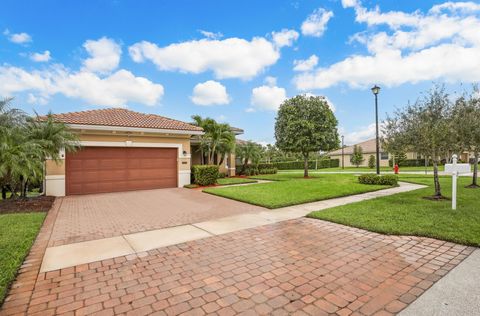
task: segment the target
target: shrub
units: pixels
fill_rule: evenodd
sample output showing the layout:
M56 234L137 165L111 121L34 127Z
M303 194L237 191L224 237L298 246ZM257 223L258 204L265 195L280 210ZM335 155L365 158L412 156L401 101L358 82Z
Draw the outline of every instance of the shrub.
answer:
M226 177L226 173L224 172L219 172L218 178L225 178Z
M211 185L215 184L219 176L219 170L218 166L212 165L194 165L193 167L192 165L193 182L198 185L203 186Z
M368 167L371 169L375 168L376 164L376 158L372 155L370 155L369 158L368 163Z
M381 176L374 174L363 174L358 177L358 179L359 183L363 184L372 185L388 185L393 186L398 184L398 177L394 175L379 175Z

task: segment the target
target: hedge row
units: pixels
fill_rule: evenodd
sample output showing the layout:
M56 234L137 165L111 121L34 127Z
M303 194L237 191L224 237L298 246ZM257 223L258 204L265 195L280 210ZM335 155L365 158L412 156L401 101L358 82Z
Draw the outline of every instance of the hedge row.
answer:
M193 177L192 182L198 185L203 186L211 185L215 184L217 180L219 177L219 167L214 165L193 165L192 168L192 175Z
M425 166L425 159L408 159L404 160L396 161L396 165L397 163L399 167L418 167ZM392 167L393 167L393 161L391 158L389 161L389 166ZM429 160L428 163L429 166L431 166L433 161Z
M385 175L367 174L363 174L358 177L358 179L359 183L363 184L372 185L389 185L393 186L398 184L398 177L394 175Z
M257 166L261 167L264 166L269 168L270 167L276 168L279 170L304 169L304 161L287 161L285 162L262 163ZM330 168L334 168L339 167L339 159L325 159L317 161L311 159L308 163L308 169L315 169L316 167L319 169Z
M243 173L244 175L249 176L261 174L276 174L278 169L274 167L273 164L260 164L258 165L248 165L245 169ZM241 168L237 168L237 173L240 174L242 168L240 167Z

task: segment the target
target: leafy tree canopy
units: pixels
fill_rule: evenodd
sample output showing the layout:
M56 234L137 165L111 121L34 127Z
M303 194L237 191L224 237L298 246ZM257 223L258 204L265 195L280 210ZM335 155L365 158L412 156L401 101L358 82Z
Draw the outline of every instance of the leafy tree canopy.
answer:
M308 157L311 152L328 151L339 147L339 137L337 129L338 122L324 97L299 95L292 98L285 100L279 109L276 120L275 127L276 146L282 151L301 153L305 162L305 170L304 175L308 177Z

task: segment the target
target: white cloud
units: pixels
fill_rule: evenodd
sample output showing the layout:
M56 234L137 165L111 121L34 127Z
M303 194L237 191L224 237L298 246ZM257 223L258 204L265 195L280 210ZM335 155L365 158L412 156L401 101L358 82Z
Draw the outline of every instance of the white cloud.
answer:
M2 33L7 36L9 40L10 41L17 44L25 44L32 41L32 39L30 35L24 32L20 33L12 33L7 29Z
M345 133L343 128L340 128L340 132L344 134L344 143L349 145L353 145L373 138L375 137L375 132L376 128L375 127L375 123L372 123L367 126L362 126L359 130Z
M376 83L391 86L424 81L469 82L475 82L480 80L480 34L480 17L473 13L476 6L470 2L452 4L448 3L434 7L425 14L418 11L411 13L393 11L384 13L377 7L373 10L366 9L358 2L352 2L344 1L344 6L354 5L356 14L356 21L367 25L367 29L363 32L355 35L353 39L366 46L369 53L362 55L352 55L343 60L324 68L318 68L313 71L297 75L294 81L298 89L302 90L321 89L344 83L355 88L364 88ZM375 25L383 25L387 28L380 31L376 28L369 28Z
M264 86L257 87L252 90L251 101L252 108L248 108L246 112L252 112L256 109L265 110L271 110L276 111L279 107L282 102L287 98L285 89L276 86L272 86L262 85Z
M480 11L480 4L472 2L445 2L445 3L433 6L430 10L431 13L439 14L443 11L449 11L453 12L455 11L465 13L471 12Z
M292 46L294 41L298 40L299 34L295 30L283 29L279 32L272 32L272 37L273 41L277 47Z
M194 104L201 105L219 105L228 104L230 101L230 99L226 89L222 84L216 81L210 80L203 83L199 83L194 87L193 92L191 99Z
M236 78L249 79L259 74L267 67L275 64L280 57L279 49L271 42L261 37L255 37L250 41L239 38L229 38L221 40L206 39L196 40L173 44L164 47L160 47L153 43L144 41L135 44L129 47L129 52L132 59L136 62L152 61L160 70L171 71L178 71L186 73L193 73L197 74L207 71L213 71L216 78Z
M328 105L332 112L335 112L336 110L336 108L333 102L327 97L322 95L318 95L310 92L308 92L303 94L306 95L304 96L311 97L309 96L318 97L316 96L320 97L326 101Z
M27 102L31 104L35 104L44 105L48 103L48 98L43 97L38 95L37 96L33 95L35 94L29 93L27 97Z
M91 57L85 60L84 61L84 70L98 73L105 74L109 73L114 70L118 67L120 61L121 51L120 45L113 40L105 37L103 37L98 40L87 40L83 46Z
M358 1L356 0L341 0L343 8L347 8L354 7L358 5Z
M212 39L219 39L223 37L223 34L220 32L212 32L203 30L199 30L200 33L207 38Z
M264 80L265 84L269 86L275 86L277 83L277 78L272 76L267 76Z
M35 53L31 54L30 59L36 62L48 62L51 58L50 51L47 50L42 53Z
M322 8L318 8L311 14L307 18L302 24L301 27L302 34L308 36L321 37L325 31L327 27L328 22L334 15L332 11L328 11Z
M309 71L313 69L318 63L318 57L315 55L311 55L308 59L302 60L294 60L293 65L294 63L294 71Z
M0 95L8 96L15 93L28 92L32 95L28 97L28 101L35 102L39 100L43 103L47 102L48 98L56 94L61 94L67 97L79 99L94 105L109 106L115 106L119 107L126 106L128 102L135 102L147 105L154 105L158 103L163 95L164 89L162 85L156 84L145 78L141 77L136 77L130 72L126 70L119 70L112 74L103 78L93 73L82 71L74 72L60 65L55 65L45 70L35 70L30 72L20 68L11 66L0 66L0 82L5 82L0 87Z

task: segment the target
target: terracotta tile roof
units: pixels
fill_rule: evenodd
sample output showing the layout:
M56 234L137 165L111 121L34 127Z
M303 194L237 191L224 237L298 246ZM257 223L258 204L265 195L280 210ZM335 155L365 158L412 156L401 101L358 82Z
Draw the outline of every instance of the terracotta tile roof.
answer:
M203 129L199 127L180 121L153 114L147 114L119 108L109 108L107 109L103 109L74 112L62 113L53 115L56 120L68 124L92 125L139 128L164 129L172 130L193 131L202 131ZM45 119L44 115L40 120Z
M372 139L356 144L357 146L361 146L364 154L371 153L375 153L376 151L376 143L375 139ZM353 154L353 151L354 145L350 146L348 146L344 148L344 154ZM328 153L329 156L336 155L341 155L343 150L339 149ZM380 141L380 152L382 152L382 147Z

